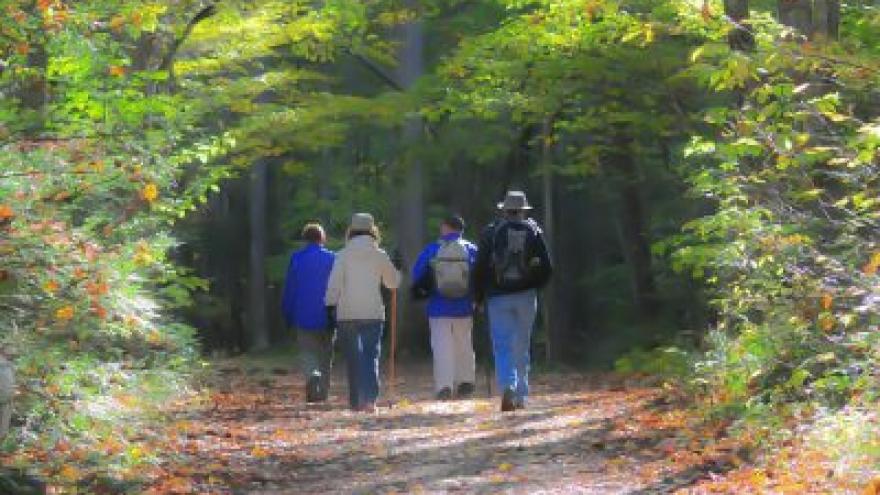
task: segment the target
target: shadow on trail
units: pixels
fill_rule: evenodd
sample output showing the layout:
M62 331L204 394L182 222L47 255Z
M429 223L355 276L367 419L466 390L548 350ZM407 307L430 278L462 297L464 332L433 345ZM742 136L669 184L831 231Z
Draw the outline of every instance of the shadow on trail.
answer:
M440 445L414 445L411 439L391 443L387 454L371 454L344 452L336 456L310 462L298 457L279 458L280 467L293 475L299 489L308 490L307 485L313 482L329 490L348 489L356 493L376 493L392 491L408 491L419 486L428 486L434 489L465 489L469 491L496 491L514 487L524 481L517 479L496 479L491 475L507 470L498 466L547 465L563 461L588 467L587 471L595 471L622 452L632 448L634 443L647 445L653 442L653 438L635 438L607 439L614 428L608 423L627 417L633 411L624 411L619 416L596 418L585 422L572 434L561 440L542 441L547 429L529 428L530 424L554 416L550 411L523 412L492 419L496 430L485 434L476 433L469 438L452 438ZM400 429L401 425L394 423L410 421L423 425L447 424L451 418L467 419L468 414L458 414L437 418L434 412L379 419L372 429ZM381 472L390 465L393 469L364 483L360 475L371 472ZM327 479L335 482L327 485Z
M736 467L732 462L710 459L699 464L688 467L666 476L652 484L627 493L627 495L652 495L662 493L673 493L686 488L692 487L700 481L715 475L722 475L735 469Z
M392 416L380 416L370 419L359 426L363 430L405 430L431 428L446 426L457 423L463 423L474 418L473 412L450 412L429 411L420 413L408 413ZM508 427L515 427L524 423L547 417L552 414L548 412L537 411L524 414L520 414L515 417L506 417L494 420L505 423Z
M305 405L302 401L301 384L289 378L249 385L256 403L234 403L203 411L207 420L233 419L235 426L225 424L231 431L247 430L247 441L271 450L255 459L247 443L232 454L243 463L221 478L234 493L337 493L440 492L495 493L607 493L637 495L670 492L690 486L712 473L720 473L732 466L711 462L686 466L668 462L662 442L675 436L678 430L671 428L627 428L641 413L658 411L655 392L648 389L617 390L571 376L547 377L527 410L503 414L497 411L498 398L477 398L465 401L438 402L432 399L429 378L422 384L413 379L401 393L408 400L391 409L383 408L375 415L349 412L345 406L344 381L337 381L329 403ZM654 463L665 466L656 476L641 478L640 467ZM270 446L279 428L289 432L277 447ZM203 436L223 435L223 431L203 431ZM209 460L212 452L204 450L200 458Z

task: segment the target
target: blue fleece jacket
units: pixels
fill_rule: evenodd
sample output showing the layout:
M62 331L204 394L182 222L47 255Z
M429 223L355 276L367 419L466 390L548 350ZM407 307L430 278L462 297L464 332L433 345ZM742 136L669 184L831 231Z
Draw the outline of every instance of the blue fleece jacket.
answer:
M432 289L427 308L428 317L465 317L473 315L473 294L460 298L448 298L438 294ZM430 244L422 251L413 268L412 274L413 280L420 280L430 275L430 261L435 257L441 245L439 240ZM477 254L477 246L468 241L463 241L469 254L469 261L472 271L476 262ZM441 237L441 241L452 241L461 239L461 233L452 233Z
M324 299L327 288L329 276L335 260L335 254L317 243L311 243L302 249L293 253L289 265L284 289L282 309L288 326L314 331L326 330L329 324Z

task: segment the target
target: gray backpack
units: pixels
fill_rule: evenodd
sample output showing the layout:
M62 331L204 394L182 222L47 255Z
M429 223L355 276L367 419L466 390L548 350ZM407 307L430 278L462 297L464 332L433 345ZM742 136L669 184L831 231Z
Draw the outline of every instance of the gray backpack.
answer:
M470 272L469 253L464 242L460 240L453 241L442 241L439 250L431 262L433 270L435 289L439 295L450 298L459 298L467 296L470 291Z

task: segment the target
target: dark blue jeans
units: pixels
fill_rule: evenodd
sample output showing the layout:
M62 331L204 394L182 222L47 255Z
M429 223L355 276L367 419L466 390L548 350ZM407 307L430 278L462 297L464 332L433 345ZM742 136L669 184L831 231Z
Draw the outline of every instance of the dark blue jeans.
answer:
M349 403L352 408L357 408L368 403L375 403L379 393L379 360L381 349L381 340L383 329L383 322L376 320L351 320L338 322L338 337L341 342L346 361L349 387Z

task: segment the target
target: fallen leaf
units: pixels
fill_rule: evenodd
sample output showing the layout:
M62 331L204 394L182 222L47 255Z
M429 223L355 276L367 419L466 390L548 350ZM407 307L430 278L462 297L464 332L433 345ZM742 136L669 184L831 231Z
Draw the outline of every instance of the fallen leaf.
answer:
M880 495L880 477L874 479L866 486L862 492L862 495Z
M0 205L0 220L6 220L11 219L15 216L13 211L11 207L7 205Z

